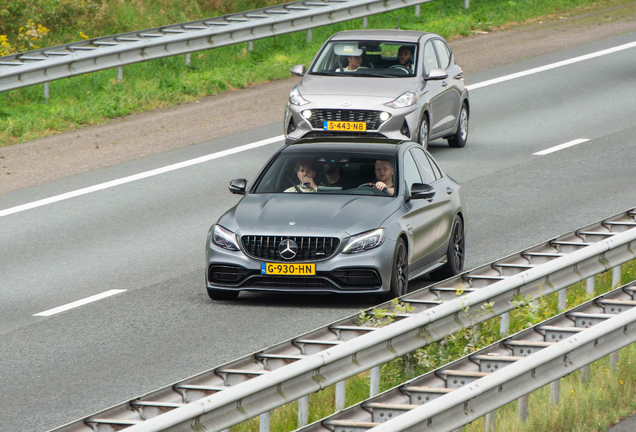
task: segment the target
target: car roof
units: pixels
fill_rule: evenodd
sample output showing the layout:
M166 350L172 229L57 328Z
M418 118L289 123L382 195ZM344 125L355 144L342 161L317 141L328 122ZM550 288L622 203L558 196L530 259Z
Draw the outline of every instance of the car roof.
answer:
M324 137L322 138L307 138L299 140L287 146L285 150L298 150L310 152L325 151L347 151L367 153L395 154L398 146L410 142L406 140L398 140L382 138L362 138Z
M333 41L357 39L358 40L379 40L405 42L417 42L422 36L431 35L432 33L417 31L389 29L370 29L366 30L361 30L343 31L336 34L329 39Z

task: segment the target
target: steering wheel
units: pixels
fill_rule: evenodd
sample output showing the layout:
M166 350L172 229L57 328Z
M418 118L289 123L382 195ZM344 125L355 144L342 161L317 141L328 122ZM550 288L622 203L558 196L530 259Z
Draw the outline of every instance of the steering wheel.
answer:
M380 190L381 189L376 189L374 183L364 183L359 186L356 188L369 187L373 188L380 192L384 193L385 195L389 195L388 188L388 187L384 189Z
M393 65L388 68L391 69L396 69L402 71L407 74L410 74L411 72L409 68L405 66L399 64L397 65Z

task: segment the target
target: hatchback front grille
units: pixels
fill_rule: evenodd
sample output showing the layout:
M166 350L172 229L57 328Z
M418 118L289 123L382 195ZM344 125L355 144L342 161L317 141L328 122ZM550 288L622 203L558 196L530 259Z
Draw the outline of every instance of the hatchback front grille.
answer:
M262 260L270 260L286 262L311 261L315 261L327 259L333 256L337 250L340 243L339 237L301 237L279 236L242 236L241 241L245 253L254 258ZM279 251L279 246L282 241L288 239L293 240L297 245L298 249L295 258L287 260L282 258Z
M377 130L382 122L379 118L381 111L361 110L342 110L316 109L312 111L312 115L310 121L313 129L323 129L323 122L328 121L367 122L366 130Z

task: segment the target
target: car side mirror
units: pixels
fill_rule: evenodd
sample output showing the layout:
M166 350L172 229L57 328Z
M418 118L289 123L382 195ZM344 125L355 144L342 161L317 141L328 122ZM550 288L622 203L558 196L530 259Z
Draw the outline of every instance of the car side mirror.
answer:
M431 186L427 184L417 183L413 183L411 187L410 193L411 199L432 199L436 193L435 189Z
M293 66L290 70L290 73L293 75L300 76L304 76L306 70L304 64L299 64L301 65L297 65Z
M246 179L235 179L230 182L228 186L229 190L232 194L245 195L246 191L247 181Z
M448 74L445 70L437 68L433 68L428 75L427 79L432 80L441 80L446 79L448 78Z

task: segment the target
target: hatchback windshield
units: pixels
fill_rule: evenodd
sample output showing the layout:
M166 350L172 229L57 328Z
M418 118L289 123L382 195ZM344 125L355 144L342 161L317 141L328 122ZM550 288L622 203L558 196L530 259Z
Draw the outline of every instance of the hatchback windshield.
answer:
M283 152L277 158L262 175L254 193L302 193L391 196L398 192L394 186L397 182L397 169L395 169L395 159L394 155L364 153L326 152L311 153ZM377 188L378 181L387 186L381 190Z
M411 77L415 75L415 68L417 56L417 45L412 43L377 41L335 41L327 43L309 73L319 75L390 77Z

